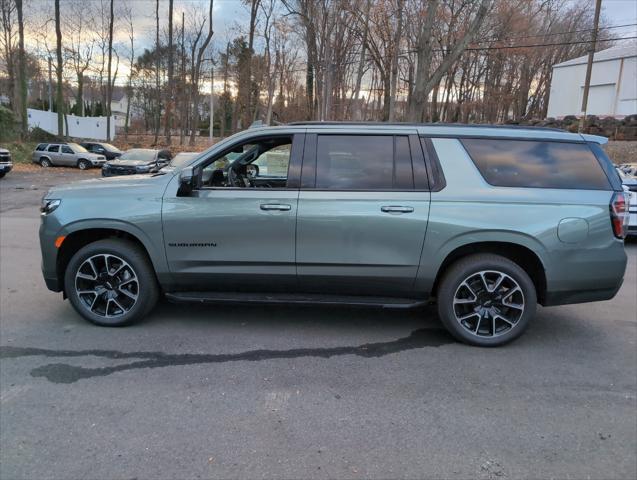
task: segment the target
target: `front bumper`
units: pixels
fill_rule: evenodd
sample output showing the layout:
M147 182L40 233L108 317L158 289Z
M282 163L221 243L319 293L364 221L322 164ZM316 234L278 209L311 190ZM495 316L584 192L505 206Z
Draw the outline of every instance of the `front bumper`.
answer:
M10 172L13 168L13 164L3 163L4 164L0 164L0 173L6 173Z

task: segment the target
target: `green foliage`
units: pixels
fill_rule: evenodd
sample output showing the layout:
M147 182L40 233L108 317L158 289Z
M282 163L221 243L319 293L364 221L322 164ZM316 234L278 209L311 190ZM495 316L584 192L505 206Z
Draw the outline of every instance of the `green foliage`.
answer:
M5 143L4 142L2 146L10 151L12 156L12 160L14 164L27 164L31 163L31 156L36 147L38 142L26 141L28 142L16 141L12 141L14 142Z
M0 106L0 141L7 141L16 139L18 134L18 125L17 127L15 116L13 111L7 108Z

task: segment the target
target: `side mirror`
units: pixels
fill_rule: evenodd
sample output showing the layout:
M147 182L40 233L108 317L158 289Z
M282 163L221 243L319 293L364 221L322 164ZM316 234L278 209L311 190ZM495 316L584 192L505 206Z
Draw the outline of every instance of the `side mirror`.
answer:
M195 187L196 176L193 167L187 167L182 169L179 175L179 187L177 193L177 197L185 197L190 195Z

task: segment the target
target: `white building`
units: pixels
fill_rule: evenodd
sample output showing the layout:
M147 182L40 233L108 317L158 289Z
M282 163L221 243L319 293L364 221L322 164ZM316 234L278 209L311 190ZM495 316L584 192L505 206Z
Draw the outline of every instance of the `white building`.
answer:
M605 50L595 53L593 63L587 110L587 115L610 116L623 116L637 113L637 43L630 43ZM582 56L553 66L553 70L548 109L548 117L560 118L569 115L581 115L581 109L588 56Z

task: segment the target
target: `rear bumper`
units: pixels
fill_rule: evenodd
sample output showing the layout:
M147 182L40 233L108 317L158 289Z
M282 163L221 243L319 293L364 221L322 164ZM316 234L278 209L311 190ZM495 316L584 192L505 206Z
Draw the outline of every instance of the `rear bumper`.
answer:
M559 291L547 292L543 304L545 306L552 306L570 304L594 302L609 300L615 297L615 296L622 286L623 277L616 286L606 289L567 291Z

